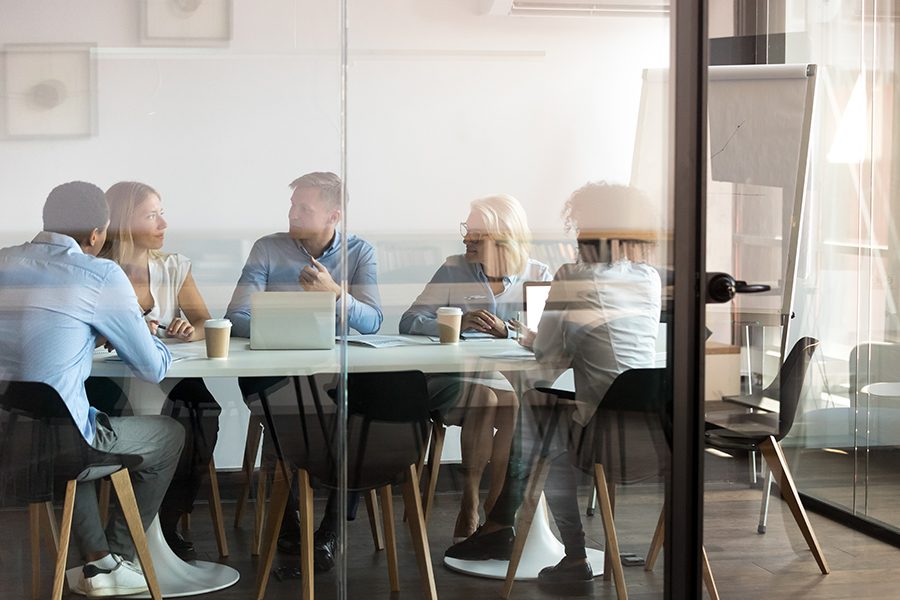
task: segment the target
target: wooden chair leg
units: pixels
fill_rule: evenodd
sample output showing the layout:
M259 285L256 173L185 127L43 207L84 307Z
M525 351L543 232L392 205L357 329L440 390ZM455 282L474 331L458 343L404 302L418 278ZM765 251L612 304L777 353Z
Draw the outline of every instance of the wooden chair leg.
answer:
M719 600L719 596L717 588L709 563L705 546L702 547L703 575L704 583L707 589L708 594L711 600Z
M155 570L148 546L144 528L134 494L128 470L123 468L110 476L123 515L127 525L151 595L152 600L162 600ZM68 539L61 539L61 544L68 543Z
M830 570L823 553L801 501L789 468L780 445L772 435L758 446L771 470L773 478L778 484L784 499L788 505L823 575L828 574Z
M43 504L42 514L47 526L45 530L48 547L51 555L55 556L59 549L59 530L52 502L48 501Z
M261 553L262 535L266 514L266 507L265 503L267 483L267 474L264 469L260 469L258 476L255 507L254 512L254 523L253 538L251 550L251 556L257 556Z
M270 511L271 517L268 521L262 545L262 553L259 564L259 570L257 574L257 588L256 599L260 600L264 598L271 568L274 558L278 535L282 523L284 511L287 504L290 488L290 475L285 472L280 463L276 465L273 486Z
M380 551L385 549L385 544L383 535L381 522L378 517L378 495L376 490L372 489L365 493L364 497L371 531L373 537L373 541L376 551Z
M183 513L180 520L182 531L190 531L191 527L191 513Z
M214 527L218 550L221 557L228 557L229 551L224 526L224 520L219 487L215 462L211 456L208 468L210 487L209 505Z
M598 500L606 539L605 556L608 557L617 594L618 600L627 600L627 590L620 558L619 549L609 489L602 464L594 464L594 471L595 485L598 491Z
M541 457L536 463L531 475L522 504L516 522L516 535L503 588L500 596L505 599L509 598L531 525L545 484L549 469L549 461Z
M610 552L605 552L604 557L603 578L606 582L612 580L615 567L613 558ZM609 503L610 507L609 512L611 516L610 521L614 520L615 510L615 486L611 487L607 486L607 491L609 499ZM604 481L605 479L605 471L604 473ZM595 489L598 489L595 484Z
M314 596L314 580L313 576L314 566L313 543L313 492L308 474L305 470L299 469L298 474L299 506L301 525L301 587L303 600L312 600ZM281 512L283 513L283 506Z
M98 504L101 523L105 529L109 519L109 509L111 484L108 478L102 478L99 483L99 493Z
M423 597L429 600L437 600L437 594L432 562L419 489L417 485L418 479L415 465L409 465L405 480L402 487L405 508L409 516L408 523L417 560L421 581Z
M446 428L440 424L433 425L431 445L429 453L428 470L428 479L423 508L425 521L427 522L433 506L437 481L440 468L441 457L446 434Z
M430 442L427 448L423 448L423 449L416 464L416 471L418 475L417 485L419 485L421 490L421 480L424 474L425 466L429 450L433 441L434 430L433 427L430 436ZM407 522L408 514L405 507L402 518L403 522Z
M41 517L42 503L29 503L29 523L32 578L31 582L32 600L39 600L41 596L41 569L40 560L41 554L40 550L41 526Z
M62 518L59 549L56 556L56 562L54 575L53 588L51 596L52 600L61 600L64 586L68 548L70 539L77 482L74 479L67 482Z
M653 570L654 565L663 546L665 535L665 505L661 510L657 525L654 533L651 542L645 561L645 566L644 570L649 572Z
M399 576L396 543L396 535L393 502L391 486L387 485L379 488L381 499L381 505L384 524L385 546L387 555L389 576L391 591L395 593L400 591L399 586ZM405 514L410 515L408 506Z
M242 519L246 505L249 499L253 473L257 456L259 452L259 447L262 437L262 427L260 419L251 415L248 425L242 468L244 479L238 498L234 521L234 527L238 528ZM261 501L257 495L257 502Z

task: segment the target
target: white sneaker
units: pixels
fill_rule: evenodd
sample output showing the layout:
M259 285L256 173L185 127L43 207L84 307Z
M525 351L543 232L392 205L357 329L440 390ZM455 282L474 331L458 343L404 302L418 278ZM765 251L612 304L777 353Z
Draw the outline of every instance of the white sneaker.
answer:
M141 568L138 564L125 560L117 554L108 555L116 562L115 566L111 568L104 568L98 565L97 561L85 564L82 571L83 577L83 590L88 598L94 598L124 596L148 592L148 588Z

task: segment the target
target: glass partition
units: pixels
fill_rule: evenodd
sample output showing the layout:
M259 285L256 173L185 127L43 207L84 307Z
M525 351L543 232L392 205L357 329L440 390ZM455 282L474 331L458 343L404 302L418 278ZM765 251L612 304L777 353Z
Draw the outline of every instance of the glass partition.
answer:
M663 561L648 578L640 568L661 515L669 451L663 426L666 325L660 323L669 238L668 147L669 16L666 8L585 7L572 2L551 6L514 2L458 3L367 2L348 0L347 133L348 230L374 246L384 320L378 334L401 347L376 350L410 355L405 368L424 371L432 431L420 485L435 589L440 597L505 593L548 596L642 586L650 596L663 596ZM388 588L390 558L373 556L363 522L348 527L348 537L363 540L348 553L348 593ZM429 571L417 563L406 529L418 535L405 495L379 500L394 505L400 561L400 593L429 594ZM613 551L601 525L614 506L620 560L603 560ZM348 351L350 384L371 350L351 345ZM619 371L660 368L642 380L645 397ZM593 463L605 467L604 492L596 498ZM508 578L510 556L519 566L515 582ZM360 560L375 567L365 574L353 568ZM398 518L405 511L409 527Z

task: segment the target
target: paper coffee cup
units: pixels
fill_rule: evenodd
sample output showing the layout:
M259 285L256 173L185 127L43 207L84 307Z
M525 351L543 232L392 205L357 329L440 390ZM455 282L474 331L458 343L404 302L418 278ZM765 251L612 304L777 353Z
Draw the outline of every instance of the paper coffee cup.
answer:
M458 343L460 335L461 321L463 313L461 309L456 307L440 307L437 311L437 319L440 339L440 343L445 344L453 344Z
M232 323L229 319L211 319L204 322L207 357L211 359L225 359L228 357L229 345Z

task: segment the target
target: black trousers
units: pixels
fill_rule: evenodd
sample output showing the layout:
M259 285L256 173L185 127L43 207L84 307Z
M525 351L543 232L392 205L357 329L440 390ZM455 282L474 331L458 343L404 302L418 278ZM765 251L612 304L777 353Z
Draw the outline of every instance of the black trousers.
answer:
M503 488L487 519L496 523L512 527L518 510L523 502L529 478L536 460L541 457L549 462L547 479L544 488L544 493L559 530L565 549L566 556L573 558L586 558L584 531L577 499L577 484L586 475L576 467L583 442L589 438L588 432L572 420L573 407L535 406L523 403L521 408Z
M171 482L160 508L160 522L163 527L173 527L182 514L191 512L215 448L218 435L218 419L221 409L201 378L186 378L178 382L168 395L164 413L178 420L185 429L185 444ZM109 378L90 377L84 384L91 405L111 416L121 416L129 413L128 400L123 391L122 382Z

